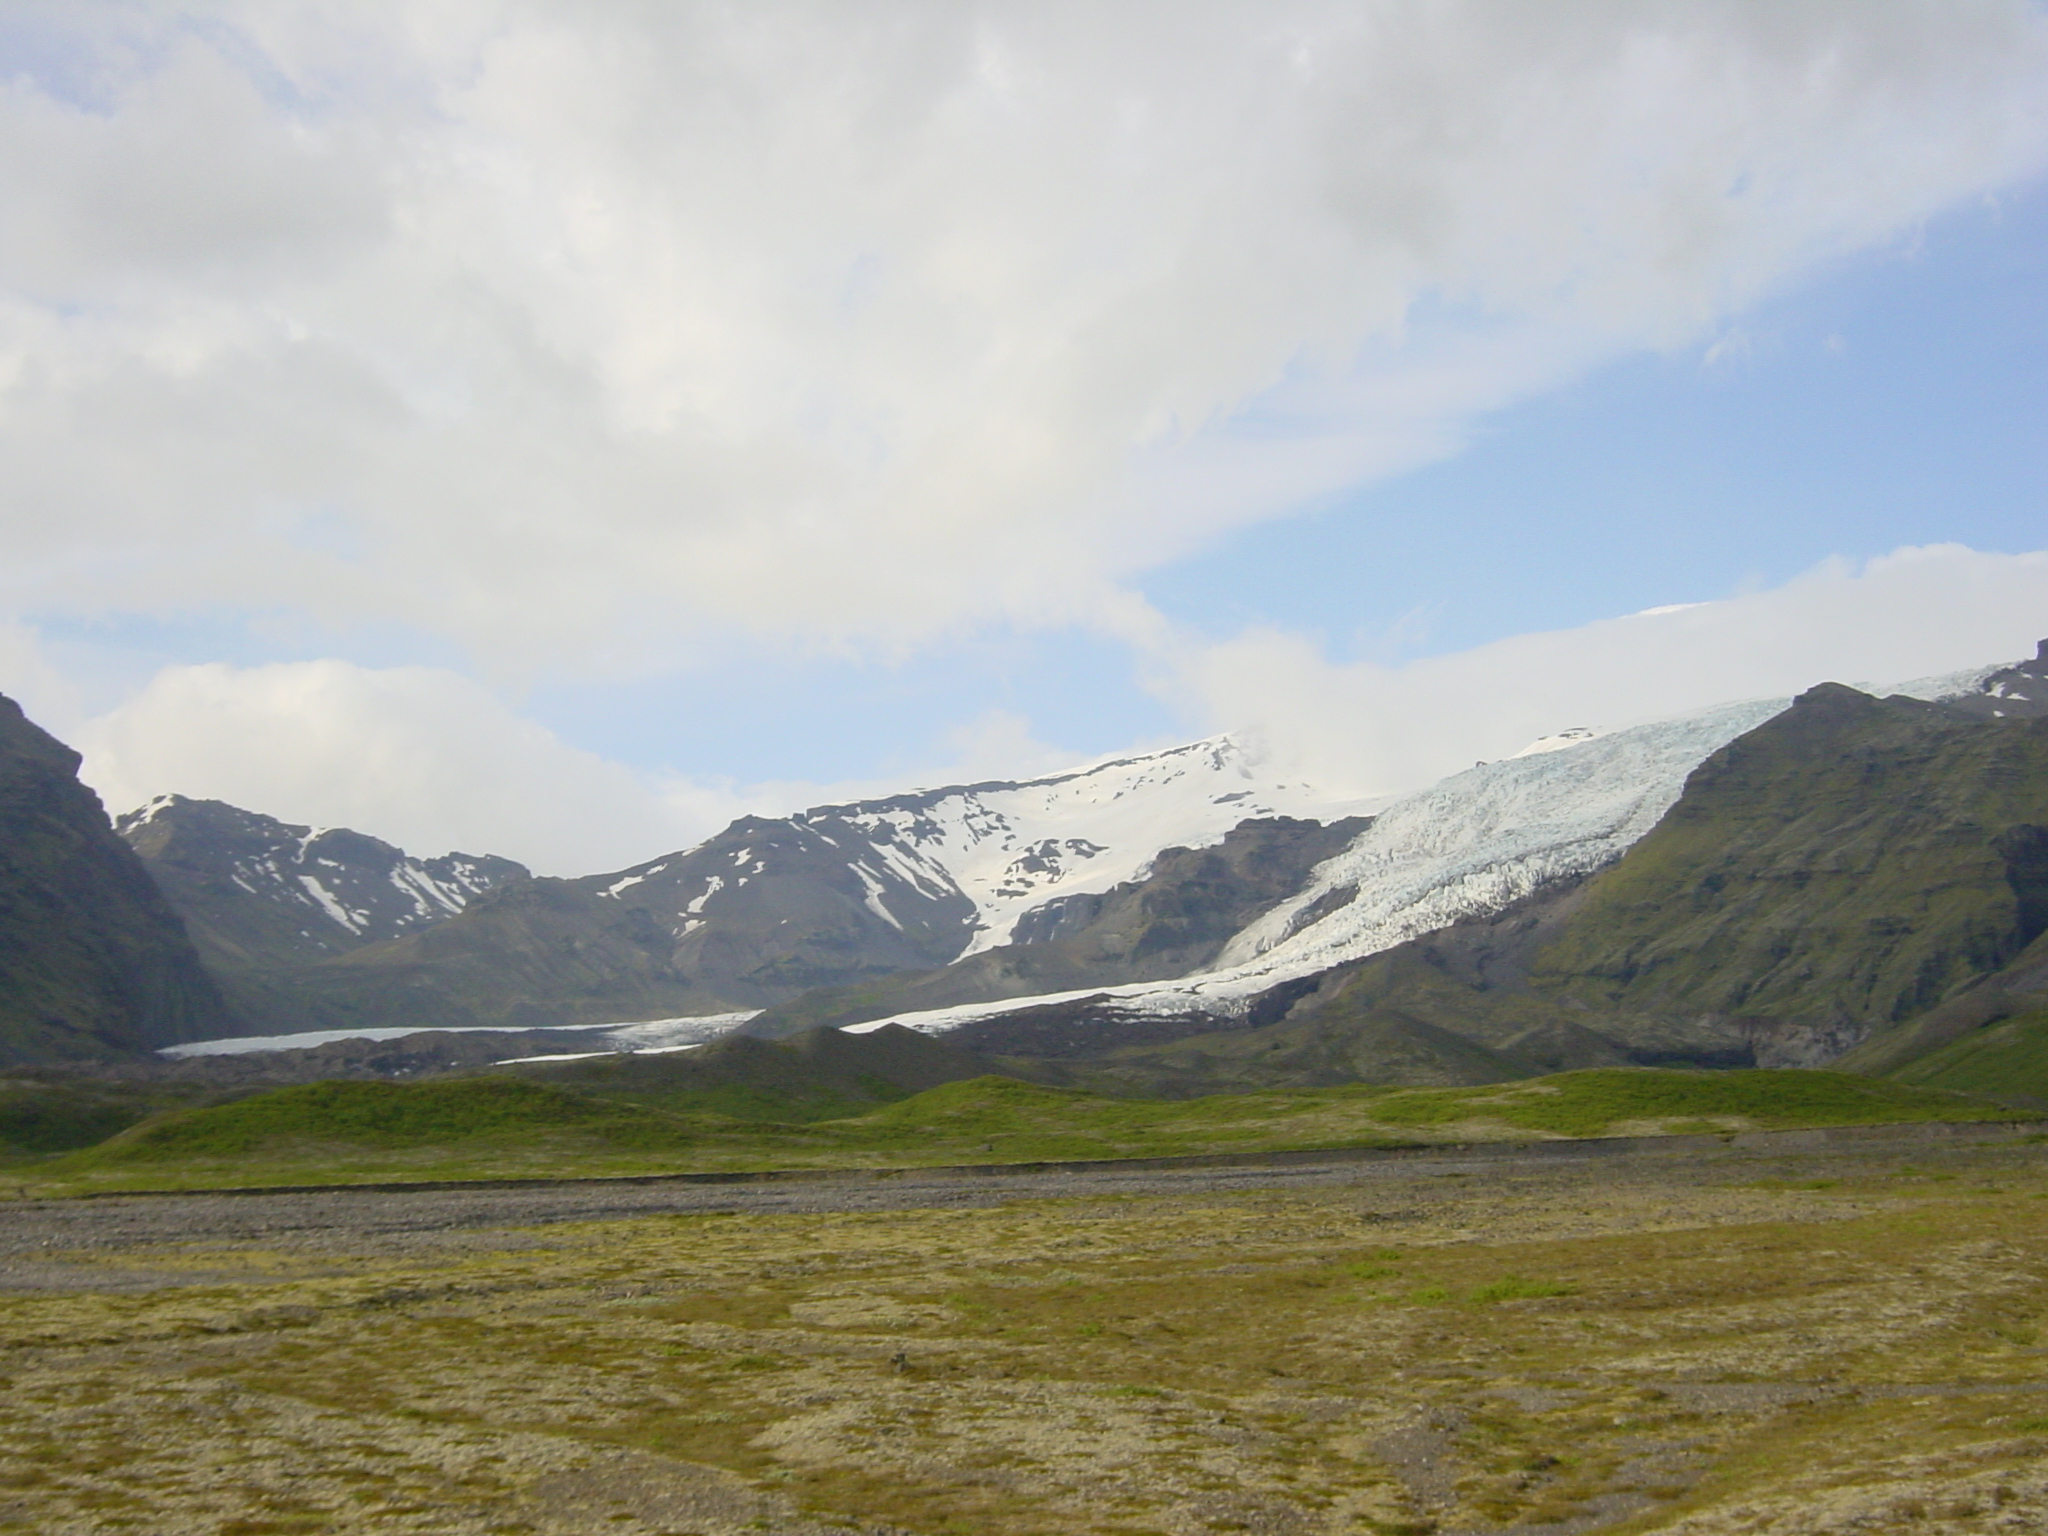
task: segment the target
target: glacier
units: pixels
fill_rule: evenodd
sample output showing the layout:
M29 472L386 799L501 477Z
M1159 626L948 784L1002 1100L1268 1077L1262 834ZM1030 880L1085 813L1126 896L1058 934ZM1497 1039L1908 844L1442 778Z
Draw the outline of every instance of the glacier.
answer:
M1649 831L1677 799L1690 772L1712 752L1787 708L1789 698L1731 705L1670 721L1639 726L1468 769L1386 807L1344 850L1318 866L1300 892L1263 914L1232 939L1211 971L1167 982L1138 983L907 1014L849 1027L864 1032L893 1022L935 1034L1016 1009L1106 995L1134 1014L1238 1013L1276 984L1376 953L1467 917L1491 913L1553 880L1601 869Z

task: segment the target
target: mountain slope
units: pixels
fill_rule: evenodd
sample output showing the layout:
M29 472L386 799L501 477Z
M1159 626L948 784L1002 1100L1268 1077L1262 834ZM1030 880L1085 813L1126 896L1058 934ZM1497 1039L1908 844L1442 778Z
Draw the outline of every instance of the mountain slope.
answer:
M1005 939L1020 916L1056 895L1100 894L1139 873L1165 844L1212 845L1247 816L1314 800L1305 786L1271 783L1243 747L1225 738L1028 781L993 781L804 811L786 818L744 817L705 843L616 872L569 880L522 880L497 861L470 860L456 875L488 889L453 891L463 910L438 920L393 925L372 902L427 865L363 863L363 879L336 884L318 837L226 807L170 802L136 818L131 833L166 873L166 885L195 915L218 961L236 972L249 1034L341 1028L524 1026L715 1014L773 1006L819 987L865 985L895 973L929 970ZM208 835L195 854L174 834L203 824ZM372 916L386 925L370 943ZM274 963L287 950L299 964Z
M188 858L167 889L207 888L213 908L187 894L215 955L324 951L309 962L267 971L247 1029L528 1027L771 1009L761 1032L897 1017L936 1031L1022 1007L1067 1040L1085 1017L1106 1038L1145 1019L1144 1037L1265 1027L1309 990L1328 1003L1327 973L1606 868L1660 822L1697 764L1785 707L1765 700L1605 735L1570 730L1503 762L1481 765L1388 807L1346 843L1319 829L1314 859L1256 870L1238 859L1232 827L1297 825L1265 812L1314 800L1307 787L1276 782L1230 737L1036 779L957 786L737 822L706 843L617 872L574 880L526 880L477 860L440 889L464 909L436 922L421 904L403 922L380 915L408 893L390 861L364 885L334 890L304 831L272 823L249 834L247 857ZM2001 726L2048 707L2048 659L1974 674L1945 718ZM1571 1007L1635 1009L1638 1036L1685 1013L1684 987L1656 1000L1595 997L1603 959L1589 953ZM1607 1050L1550 1014L1521 1021L1523 1060ZM1678 1060L1753 1049L1718 1027L1658 1037ZM162 828L196 815L189 801L138 818L134 831L165 861L177 850ZM1748 1006L1720 996L1692 1011L1721 1018ZM1918 1008L1947 984L1932 972L1915 982ZM1601 926L1626 935L1627 910ZM1821 1047L1836 1051L1868 1020ZM1955 695L1953 679L1919 691Z
M1116 1007L1103 1018L1187 1015L1189 1032L1254 1011L1272 990L1473 916L1492 914L1545 885L1605 867L1648 832L1679 795L1692 768L1713 751L1784 708L1783 700L1729 706L1475 767L1383 809L1343 850L1323 861L1294 895L1267 908L1223 947L1214 969L1177 980L1116 985L1105 989ZM944 1031L981 1017L986 1005L892 1016L913 1027ZM1034 1008L1080 998L1055 994L1029 1000Z
M1114 759L1065 773L1024 781L993 781L814 809L794 820L843 824L923 870L938 870L974 904L977 914L974 936L962 952L969 955L1010 942L1018 919L1052 898L1102 892L1136 878L1163 847L1208 847L1246 819L1341 814L1357 807L1334 806L1309 784L1275 779L1256 755L1234 737L1224 736L1148 754Z
M1788 713L1707 760L1658 830L1595 887L1567 933L1538 959L1531 982L1606 1009L1665 1015L1700 1013L1777 1019L1815 1032L1816 1045L1834 1055L1864 1035L1929 1010L1963 984L2005 966L2039 933L2045 915L2031 895L2048 857L2048 719L1970 718L1943 706L1904 699L1879 700L1832 683L1807 692Z
M1228 942L1263 910L1293 895L1317 864L1344 849L1369 822L1354 816L1331 824L1281 817L1244 820L1212 847L1161 849L1143 876L1102 892L1056 898L1025 914L1014 925L1015 942L977 952L940 970L903 973L860 986L820 990L764 1013L747 1026L748 1032L772 1037L817 1024L840 1026L907 1012L1187 975L1210 965Z
M0 1064L90 1058L129 1053L226 1032L227 1006L201 964L177 917L133 852L114 834L96 796L76 779L80 756L29 722L14 702L0 697Z
M1657 827L1603 873L1550 885L1497 914L1468 920L1327 972L1272 1025L1189 1036L1172 1044L1120 1049L1106 1030L1092 1066L1134 1084L1197 1077L1209 1087L1328 1082L1337 1070L1385 1081L1477 1079L1517 1062L1528 1072L1612 1063L1820 1065L1867 1041L1843 1066L1900 1070L1952 1041L2013 1018L2001 1041L2006 1069L2027 1044L2048 974L2048 718L2012 719L1824 685L1706 759ZM952 1038L984 1053L1011 1049L1000 1019L987 1019ZM1429 1030L1446 1032L1494 1057L1475 1063ZM1937 1063L1926 1082L1972 1087ZM1945 1036L1926 1027L1946 1010L1954 1025Z
M115 829L144 861L210 963L230 968L275 967L308 963L417 930L458 913L478 895L509 880L530 877L525 867L507 859L454 853L422 860L377 839L344 828L317 829L282 822L220 802L167 795L119 818Z

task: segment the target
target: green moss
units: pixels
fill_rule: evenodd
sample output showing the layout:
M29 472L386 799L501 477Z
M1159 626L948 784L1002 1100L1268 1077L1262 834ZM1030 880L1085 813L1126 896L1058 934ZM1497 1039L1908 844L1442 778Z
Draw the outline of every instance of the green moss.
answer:
M1498 1281L1476 1287L1468 1295L1468 1300L1475 1304L1488 1304L1511 1300L1554 1298L1573 1294L1573 1287L1562 1283L1533 1280L1511 1275Z
M1357 1087L1230 1095L1183 1101L1114 1099L992 1076L947 1084L862 1116L798 1124L680 1116L501 1076L414 1084L335 1082L288 1088L157 1120L45 1167L50 1177L151 1186L623 1174L782 1167L908 1167L1417 1144L1415 1129L1478 1119L1536 1135L1597 1135L1621 1122L1698 1122L1703 1116L1767 1127L1997 1118L2010 1112L1982 1098L1821 1071L1677 1072L1636 1069L1588 1071L1480 1089L1396 1091Z
M1817 1070L1671 1071L1652 1069L1594 1069L1497 1087L1408 1091L1390 1095L1374 1106L1373 1119L1389 1125L1441 1125L1477 1119L1499 1121L1520 1129L1569 1136L1597 1136L1624 1122L1682 1120L1694 1126L1705 1117L1723 1117L1767 1128L1998 1118L2005 1112L1995 1104L1959 1094Z
M564 1129L595 1133L604 1140L635 1145L685 1145L691 1138L691 1127L675 1118L538 1085L499 1077L414 1084L349 1081L317 1082L258 1094L234 1103L182 1113L140 1127L102 1150L109 1157L164 1158L239 1155L287 1142L320 1142L389 1149L439 1145Z
M1912 1063L1893 1074L1896 1080L1917 1085L1995 1096L2024 1096L2034 1099L2048 1099L2048 1009L2042 1009L1988 1025Z

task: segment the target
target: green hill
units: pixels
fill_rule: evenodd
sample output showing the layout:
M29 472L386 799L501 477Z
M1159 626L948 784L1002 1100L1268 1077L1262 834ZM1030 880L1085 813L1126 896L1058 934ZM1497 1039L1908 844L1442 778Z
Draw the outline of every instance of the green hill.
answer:
M2008 1118L2010 1111L1981 1097L1816 1071L1675 1072L1623 1069L1586 1071L1479 1088L1394 1090L1356 1085L1316 1090L1220 1095L1187 1100L1123 1099L988 1076L948 1083L858 1116L793 1125L680 1115L504 1076L420 1083L328 1082L280 1089L222 1105L168 1114L35 1170L39 1188L51 1190L363 1182L395 1179L572 1176L783 1167L902 1167L1403 1145L1449 1140L1507 1140Z
M799 1123L852 1116L948 1082L984 1076L999 1069L995 1063L941 1040L896 1024L858 1034L822 1027L777 1041L735 1034L685 1052L609 1055L568 1062L512 1063L502 1069L521 1078L682 1114L715 1114L748 1121Z
M1975 1093L2028 1107L2048 1107L2048 1005L1991 1022L1895 1070L1893 1075L1903 1083Z
M81 1155L76 1166L110 1162L319 1157L329 1152L464 1151L479 1142L532 1144L564 1138L601 1147L676 1150L698 1139L687 1121L639 1106L619 1104L543 1085L502 1078L471 1078L408 1084L368 1081L328 1081L281 1088L216 1106L174 1113L142 1124Z

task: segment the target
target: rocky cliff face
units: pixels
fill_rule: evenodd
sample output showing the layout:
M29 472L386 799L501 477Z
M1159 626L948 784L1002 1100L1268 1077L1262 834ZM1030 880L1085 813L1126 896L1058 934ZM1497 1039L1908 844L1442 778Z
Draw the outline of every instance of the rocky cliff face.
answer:
M114 833L96 796L77 781L78 755L28 721L15 703L0 697L0 1064L117 1056L229 1031L228 1011L177 917L135 855Z

